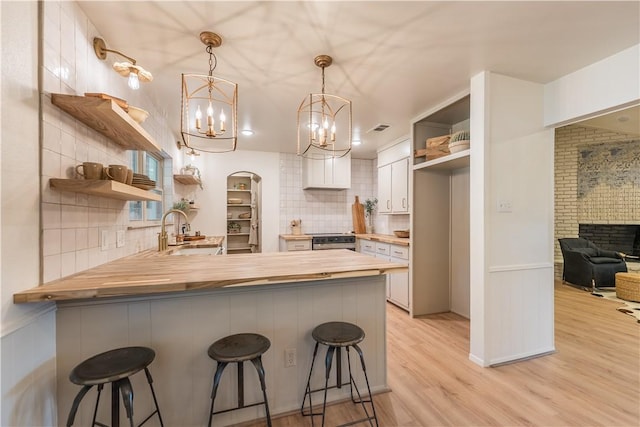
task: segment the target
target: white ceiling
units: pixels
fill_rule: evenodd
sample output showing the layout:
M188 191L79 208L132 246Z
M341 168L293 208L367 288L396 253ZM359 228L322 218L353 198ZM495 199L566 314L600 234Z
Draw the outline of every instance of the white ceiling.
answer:
M239 84L239 128L250 127L256 132L252 137L239 136L238 149L294 152L296 143L296 111L304 95L320 90L320 71L312 61L317 54L330 54L335 63L326 70L326 91L353 100L354 134L364 143L352 151L355 158L373 158L377 148L409 133L410 120L424 111L467 88L471 76L486 70L540 83L546 83L640 42L640 1L537 2L361 1L356 2L334 1L295 2L247 1L220 2L216 1L80 1L80 5L104 38L109 48L120 50L138 60L138 64L154 73L154 81L141 87L160 105L165 106L179 136L180 74L192 72L206 74L208 70L208 57L198 36L202 30L214 31L223 37L223 45L215 50L218 65L214 74ZM385 132L373 134L366 132L380 122L392 125ZM108 60L120 60L116 55L109 55Z

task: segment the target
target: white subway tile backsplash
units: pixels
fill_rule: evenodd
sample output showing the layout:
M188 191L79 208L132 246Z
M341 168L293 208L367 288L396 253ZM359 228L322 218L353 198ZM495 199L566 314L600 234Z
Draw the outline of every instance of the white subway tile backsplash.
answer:
M75 252L69 252L61 254L61 277L64 277L73 274L77 271L76 268L76 257Z
M61 252L63 253L74 252L76 249L76 229L61 229Z
M43 256L43 279L44 283L61 278L61 257L60 253L55 255Z
M43 231L43 256L57 255L61 253L61 231L58 229L47 229Z
M56 204L48 203L42 203L42 218L43 230L52 229L59 229L61 225L60 205Z

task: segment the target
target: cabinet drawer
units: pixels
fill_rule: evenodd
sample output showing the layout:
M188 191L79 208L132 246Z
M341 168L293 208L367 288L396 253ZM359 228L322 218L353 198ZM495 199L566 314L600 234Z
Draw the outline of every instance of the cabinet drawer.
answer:
M392 245L390 247L390 256L394 258L397 258L407 260L409 259L409 248L404 246L400 246Z
M375 247L375 242L370 241L361 239L360 242L360 251L363 252L375 253L376 252Z
M376 242L376 248L375 250L376 254L390 256L390 246L389 244Z
M304 240L300 241L287 241L287 251L300 251L311 250L311 240Z

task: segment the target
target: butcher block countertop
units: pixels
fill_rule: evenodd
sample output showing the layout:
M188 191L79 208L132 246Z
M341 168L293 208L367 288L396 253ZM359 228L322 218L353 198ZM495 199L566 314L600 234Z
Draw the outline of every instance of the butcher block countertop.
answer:
M94 299L98 298L127 297L201 290L237 286L248 286L379 275L407 270L406 266L384 261L344 249L332 250L263 253L255 254L167 256L167 252L148 251L127 257L21 292L14 294L14 303Z
M301 234L296 235L292 234L280 234L279 236L286 241L294 241L307 240L311 240L313 236L309 235Z
M399 238L394 235L372 234L356 234L356 238L362 239L381 242L386 243L405 246L409 246L410 242L410 238Z

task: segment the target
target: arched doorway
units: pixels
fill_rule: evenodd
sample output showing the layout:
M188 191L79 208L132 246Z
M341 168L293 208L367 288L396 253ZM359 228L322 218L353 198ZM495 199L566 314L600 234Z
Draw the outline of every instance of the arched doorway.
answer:
M261 177L254 173L246 171L240 171L227 176L227 228L226 241L227 254L250 253L261 253Z

